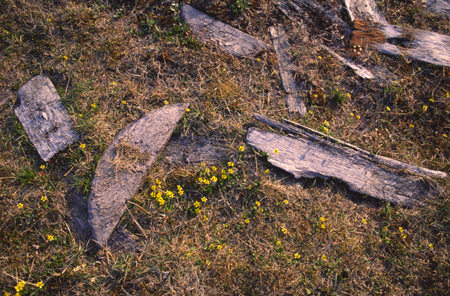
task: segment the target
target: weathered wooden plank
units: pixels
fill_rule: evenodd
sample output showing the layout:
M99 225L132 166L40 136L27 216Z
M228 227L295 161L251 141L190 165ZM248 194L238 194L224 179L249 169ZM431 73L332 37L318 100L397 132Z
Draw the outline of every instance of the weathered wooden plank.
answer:
M371 22L385 24L383 25L388 25L387 21L382 14L374 0L344 0L346 7L347 5L347 10L352 21L357 20L363 20Z
M91 226L94 240L101 245L105 245L107 240L117 225L126 208L126 201L133 197L146 176L148 171L160 154L164 146L168 141L178 122L185 112L189 103L180 103L155 110L148 113L119 132L107 149L100 160L91 183L91 190L88 201L89 215L89 222Z
M437 186L423 178L416 176L412 176L404 172L381 166L353 150L335 145L334 146L326 145L299 138L292 138L272 133L251 127L247 135L247 143L253 147L269 154L269 162L278 167L293 174L297 178L303 177L312 178L318 177L326 179L333 177L346 182L351 190L362 194L366 194L376 198L411 207L425 205L426 201L433 199L440 191ZM277 149L278 153L273 153Z
M65 149L68 146L78 140L79 137L73 128L73 123L66 109L62 103L60 97L49 78L40 75L33 78L21 87L18 92L18 97L15 108L15 113L22 124L31 142L36 148L39 154L44 161L48 161L58 152Z
M288 70L291 63L289 53L290 46L288 42L283 28L281 27L277 28L273 27L269 27L269 31L271 35L274 48L277 56L280 74L283 87L287 94L286 99L287 105L291 113L297 112L302 116L307 112L306 107L302 97L299 93L296 86L292 71Z
M391 55L402 55L412 59L418 60L446 67L450 67L450 37L436 33L424 30L403 28L399 26L377 24L359 20L355 20L353 35L351 41L351 45L369 46L378 50L383 53Z
M370 161L374 162L399 170L406 170L413 174L421 174L436 178L446 178L447 174L443 172L428 169L408 164L382 156L374 155L369 152L350 144L302 125L288 120L283 120L291 124L281 123L273 120L265 116L254 114L254 118L258 121L270 126L276 128L295 134L299 135L309 140L314 140L333 147L340 147L335 145L335 143L346 146L359 152Z
M215 140L192 135L190 136L183 136L171 138L165 147L162 153L162 163L168 164L183 165L187 164L194 165L204 163L212 165L224 160L226 160L231 151L225 148L225 143L220 142Z
M442 15L448 18L450 18L450 0L428 0L425 5L427 9L438 15Z
M181 19L188 24L194 35L200 40L204 42L211 41L217 43L221 49L233 55L240 57L248 57L253 56L264 50L268 49L269 45L247 34L213 18L201 12L186 4L183 4L181 8Z

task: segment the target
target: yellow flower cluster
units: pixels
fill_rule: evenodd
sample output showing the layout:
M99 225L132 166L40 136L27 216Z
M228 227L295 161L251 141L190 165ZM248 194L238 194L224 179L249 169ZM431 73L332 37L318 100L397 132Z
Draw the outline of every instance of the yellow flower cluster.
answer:
M23 280L19 282L15 287L16 291L18 292L22 291L26 283L25 284L25 280L24 282Z
M177 185L178 193L181 197L184 193L183 188L179 185Z

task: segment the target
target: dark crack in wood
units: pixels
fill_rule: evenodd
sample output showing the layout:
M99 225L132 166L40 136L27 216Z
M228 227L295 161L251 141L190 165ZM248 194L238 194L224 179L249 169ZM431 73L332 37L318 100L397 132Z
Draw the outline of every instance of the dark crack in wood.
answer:
M435 199L437 195L441 194L442 190L438 185L420 176L413 176L399 170L395 170L378 164L369 160L358 152L351 149L335 145L331 146L299 138L288 137L254 128L250 128L246 140L249 145L268 154L268 159L271 164L293 174L295 178L305 177L310 178L320 178L327 179L331 177L344 181L352 191L395 203L400 203L408 207L423 206L429 201ZM273 153L277 149L278 153Z
M269 48L269 45L247 34L209 16L201 12L186 4L183 4L181 8L181 19L188 24L193 34L202 42L214 42L223 50L235 56L242 57L251 57Z
M117 225L126 208L126 201L134 196L147 174L149 170L158 157L174 130L178 122L185 112L188 105L186 102L174 105L168 106L147 113L140 119L129 125L119 132L107 149L100 160L91 183L91 191L88 199L89 213L89 222L92 228L93 239L103 247Z
M59 95L49 78L40 75L33 78L21 87L18 92L18 97L15 109L15 113L22 124L31 142L36 148L39 154L44 161L48 161L58 152L66 148L80 138L75 131L72 121L66 109L62 103Z
M273 27L269 27L269 31L271 35L274 48L277 56L280 74L283 87L287 94L286 99L287 105L291 113L295 113L297 112L302 116L307 112L306 107L304 101L302 97L297 89L295 81L292 70L290 70L291 66L291 58L289 55L290 46L287 40L284 29L281 27L277 28Z

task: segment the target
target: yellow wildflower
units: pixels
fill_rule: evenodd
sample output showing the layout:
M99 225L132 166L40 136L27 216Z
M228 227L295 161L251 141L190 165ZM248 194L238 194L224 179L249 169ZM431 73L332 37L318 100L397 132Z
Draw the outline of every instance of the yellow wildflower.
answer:
M283 200L284 204L288 205L287 204L289 203L288 200L284 200L284 202Z
M425 105L424 104L423 109L424 112L427 111L428 107L429 106Z
M126 100L122 100L122 102L125 106L127 103L127 101Z
M200 202L196 201L194 204L194 205L196 208L200 207Z
M329 126L329 122L325 120L324 123L326 126Z
M222 175L222 179L226 179L228 177L226 175Z
M228 252L231 254L233 251L233 249L228 249Z
M42 170L45 169L46 166L45 165L41 165L40 167Z
M321 227L323 229L327 228L326 227L325 224L322 224Z
M204 216L204 221L207 221L208 220L207 216Z
M208 265L210 265L210 261L208 260L206 260L206 265L210 266Z
M168 103L168 101L164 101L164 104L167 105Z
M228 162L228 166L231 167L235 166L234 165L234 163L232 162Z
M96 106L95 102L94 104L93 102L91 105L92 108L95 108Z
M324 261L328 260L327 259L325 255L324 255L320 258Z
M67 56L63 56L63 57L66 61L68 58Z
M217 178L218 177L214 176L212 177L211 178L212 183L213 182L217 182Z
M83 115L81 114L77 115L81 118Z
M199 208L196 208L195 211L198 215L201 211Z
M244 146L240 146L239 149L239 151L243 152L244 150Z
M414 128L414 124L410 124L409 126L410 128Z
M213 171L216 171L217 169L214 165L212 168Z
M278 154L279 152L278 148L277 150L276 148L274 151L275 154Z
M356 119L361 119L360 115L355 116L358 118Z
M325 218L324 217L320 217L320 221L325 222Z
M18 203L17 206L19 209L23 208L23 204L22 203Z
M255 59L259 62L261 61L260 58Z
M307 112L312 115L314 113L312 112L314 111L310 110Z
M233 169L230 168L228 171L229 174L233 174L234 173Z
M450 98L450 93L448 91L446 94L446 98Z
M210 183L210 181L205 179L203 182L204 184L209 185Z
M406 235L402 233L401 235L404 240L406 237Z
M228 227L228 224L223 224L223 227L226 228Z
M26 283L22 280L22 281L19 282L15 287L16 291L18 292L22 291Z
M428 100L432 103L434 103L434 100L435 99L431 98Z
M294 256L295 259L299 259L300 257L301 256L297 253L295 253Z
M443 137L447 138L448 137L447 134L443 134Z
M87 146L83 143L82 144L81 143L79 147L83 149Z
M152 188L151 189L154 191L156 190L156 186L154 185L150 187Z
M328 132L328 128L326 127L324 127L324 131L327 132Z
M217 248L219 250L223 249L222 248L222 245L218 245Z
M347 93L347 97L350 98L351 98L351 94L349 93Z
M198 180L198 182L203 182L203 179L200 177Z
M41 200L42 202L46 202L47 201L47 197L43 196L42 195Z
M322 57L320 56L317 57L320 59L322 59Z
M286 228L282 228L282 231L285 235L287 233L287 229Z
M46 20L49 22L51 22L51 19L49 18Z
M190 112L190 109L188 108L187 107L186 112Z
M266 174L270 173L270 171L271 170L267 169L265 171Z
M387 109L385 110L390 111L391 110L389 106L385 108Z
M54 236L52 235L48 235L47 238L47 240L52 241L54 240Z
M351 115L353 118L354 114L355 113L350 113L350 117Z
M280 240L279 242L278 240L276 243L277 246L280 246L281 244Z
M429 246L432 250L434 247L435 246L431 243L430 242Z
M111 83L115 86L117 85L117 82L115 82Z
M368 224L367 223L366 219L362 219L362 223L364 224Z
M205 169L205 172L208 173L211 171L209 169Z
M247 224L251 221L247 218L245 221Z
M258 208L260 206L260 202L258 201L255 202L255 203Z
M399 231L402 233L403 232L403 228L401 227L399 227Z

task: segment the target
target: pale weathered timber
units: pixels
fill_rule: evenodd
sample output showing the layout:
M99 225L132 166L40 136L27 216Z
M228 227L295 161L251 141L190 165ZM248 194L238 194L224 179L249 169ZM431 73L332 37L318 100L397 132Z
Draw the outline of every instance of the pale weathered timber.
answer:
M426 8L434 13L438 15L443 15L447 18L450 18L450 0L427 0L426 4Z
M235 56L242 57L250 57L255 55L264 50L268 49L269 45L247 34L213 18L201 12L186 4L183 4L181 8L181 19L188 24L193 34L200 40L204 42L214 42L223 50Z
M383 53L391 55L402 55L408 58L418 60L445 67L450 67L450 37L429 31L416 29L410 29L398 26L377 24L359 20L355 20L353 35L351 41L351 45L369 46Z
M246 140L249 145L268 154L270 163L294 175L294 177L319 178L327 179L331 177L344 181L352 191L395 203L400 203L409 207L424 206L428 200L434 199L442 190L431 182L419 176L413 176L401 171L385 167L369 160L354 150L335 145L331 146L303 139L283 136L254 128L250 128ZM273 152L278 149L278 153Z
M336 26L341 33L348 35L351 31L350 26L342 20L332 8L327 8L313 0L290 0L289 4L298 12L299 16L305 17L309 14L315 17L314 21L316 25L320 25L325 28ZM278 0L278 3L282 2L286 2L286 0ZM323 2L324 4L327 2Z
M297 89L293 74L293 72L289 69L291 64L290 59L289 53L290 46L287 40L284 29L281 27L277 28L273 27L269 27L269 31L271 35L274 48L277 56L280 74L283 87L287 94L286 99L287 105L291 113L297 112L303 116L306 112L306 107L303 99Z
M382 14L374 0L344 0L346 7L347 5L347 10L352 21L357 20L363 20L371 22L380 23L385 25L389 25Z
M371 72L371 71L359 65L358 65L352 61L343 57L336 53L325 45L321 45L321 47L325 48L328 52L332 54L340 61L349 67L354 70L357 75L365 79L374 79L375 77Z
M169 165L197 165L201 163L204 163L212 165L225 160L233 152L226 148L224 143L217 140L200 137L198 136L191 135L187 136L173 137L169 140L162 153L162 163Z
M36 148L39 154L44 161L48 161L58 152L65 149L71 144L78 140L79 136L75 131L72 121L66 109L62 103L60 97L49 78L40 75L31 79L18 90L18 97L15 108L15 113L22 124L31 142Z
M276 128L295 134L299 135L309 140L314 140L333 147L340 147L334 143L340 144L355 150L361 153L361 156L366 158L370 161L399 170L406 170L412 174L420 174L436 178L446 178L447 174L443 172L429 169L408 164L392 159L383 156L371 154L371 153L360 148L335 138L294 122L284 119L288 124L275 121L265 116L254 114L254 118L260 122L270 126Z
M89 221L92 229L93 239L99 244L104 246L107 240L117 225L126 208L126 201L132 198L142 183L148 171L160 154L164 146L168 141L178 122L186 110L188 103L181 103L175 105L167 106L147 113L140 119L129 125L119 132L107 149L100 160L91 183L91 191L88 199Z

